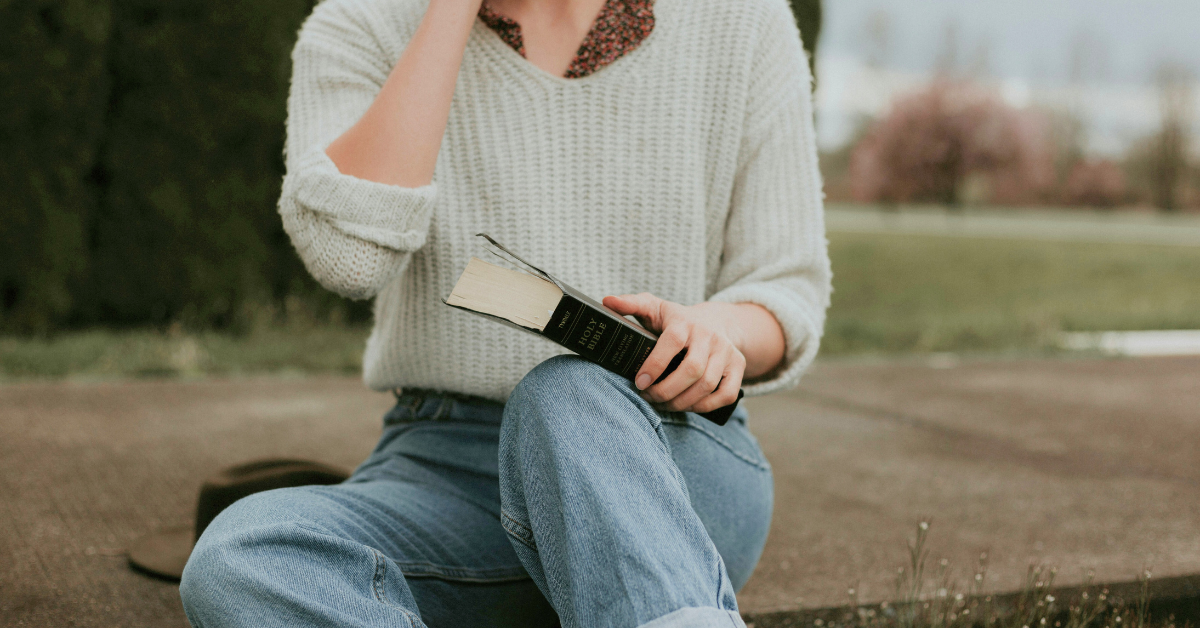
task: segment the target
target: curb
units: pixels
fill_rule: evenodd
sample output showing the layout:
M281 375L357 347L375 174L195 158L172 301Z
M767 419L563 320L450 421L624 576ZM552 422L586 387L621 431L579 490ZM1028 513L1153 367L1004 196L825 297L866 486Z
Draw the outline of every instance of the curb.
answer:
M1162 622L1173 616L1176 625L1200 626L1200 574L1183 576L1151 579L1148 585L1149 599L1148 610L1152 620ZM856 617L858 609L878 608L878 604L856 606L836 606L798 610L748 614L743 616L748 628L809 628L819 625L835 628L857 625ZM1134 604L1141 594L1143 584L1139 581L1126 581L1111 584L1096 583L1087 588L1094 592L1107 588L1109 598L1115 605ZM1050 593L1063 602L1064 607L1078 603L1085 587L1081 586L1056 587L1043 591ZM1029 595L1024 592L1010 592L992 595L993 603L1001 609L1015 608L1021 599Z

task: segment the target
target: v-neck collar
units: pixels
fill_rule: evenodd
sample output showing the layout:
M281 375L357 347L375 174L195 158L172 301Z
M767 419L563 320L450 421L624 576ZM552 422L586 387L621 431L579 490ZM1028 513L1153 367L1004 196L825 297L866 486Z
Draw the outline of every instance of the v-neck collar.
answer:
M653 41L662 38L657 36L662 29L661 13L674 0L655 0L650 8L649 21L650 28L635 43L614 55L610 50L595 50L595 44L611 41L611 34L602 31L601 18L612 19L612 10L625 10L618 4L623 4L622 0L607 0L582 42L566 73L571 74L583 54L603 54L612 58L596 63L594 68L581 76L557 76L535 65L525 57L520 25L511 19L493 12L485 16L486 8L481 8L480 15L475 21L476 40L505 60L522 68L523 72L531 73L542 79L552 79L557 83L579 83L602 74L612 74L606 70L616 70L616 66L628 66L628 59L642 54L644 48L652 47ZM514 37L500 32L496 25L515 32L517 46L514 46Z

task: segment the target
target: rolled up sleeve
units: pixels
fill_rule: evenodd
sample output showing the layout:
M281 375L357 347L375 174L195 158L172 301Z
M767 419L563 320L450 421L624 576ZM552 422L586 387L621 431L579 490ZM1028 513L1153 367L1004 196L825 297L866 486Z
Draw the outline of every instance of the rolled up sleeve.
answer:
M412 253L424 246L437 197L436 184L413 188L382 184L342 174L326 153L327 146L359 120L381 89L394 62L370 34L371 16L347 14L347 8L334 2L319 5L302 29L293 54L293 73L288 105L286 167L279 208L285 229L309 272L326 288L351 298L372 298L390 278L403 269Z
M817 354L831 292L831 272L824 226L822 184L817 162L811 98L811 77L796 28L782 1L780 14L765 29L754 67L744 132L724 239L722 262L711 301L759 304L778 320L787 343L782 363L770 373L744 384L746 395L756 395L794 387Z

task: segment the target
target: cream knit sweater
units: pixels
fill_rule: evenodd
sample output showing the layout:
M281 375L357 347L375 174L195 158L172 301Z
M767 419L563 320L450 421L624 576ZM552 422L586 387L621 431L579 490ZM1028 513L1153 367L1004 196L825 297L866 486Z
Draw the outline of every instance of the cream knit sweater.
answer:
M370 388L430 387L503 400L532 366L563 351L552 343L442 304L469 258L483 254L476 232L484 232L592 297L645 291L685 305L706 300L759 303L775 315L787 337L785 363L774 373L744 386L749 396L794 386L816 354L831 290L811 108L809 71L794 22L785 0L656 0L654 30L634 51L588 77L564 80L530 64L477 20L466 49L432 185L413 189L384 185L341 174L323 151L369 107L422 17L427 0L325 0L304 24L295 49L287 128L286 174L279 207L286 230L311 274L327 288L354 299L376 298L374 327L364 355L364 377Z

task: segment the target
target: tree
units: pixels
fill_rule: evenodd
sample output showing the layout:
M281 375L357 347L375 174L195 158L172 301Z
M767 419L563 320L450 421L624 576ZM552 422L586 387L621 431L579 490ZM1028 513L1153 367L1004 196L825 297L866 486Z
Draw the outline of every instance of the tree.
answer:
M66 321L77 303L71 291L87 271L86 230L94 208L95 192L91 176L103 128L109 85L104 62L110 27L110 4L102 0L34 0L0 3L0 117L0 208L0 330L7 332L44 332Z
M1104 208L1114 207L1126 201L1128 194L1126 176L1119 165L1110 160L1081 160L1076 162L1067 176L1063 188L1063 201L1070 205Z
M892 16L886 11L878 8L868 16L864 29L867 48L867 64L869 68L878 69L884 67L887 63L891 53L892 35Z
M822 7L821 0L790 0L790 4L802 37L803 45L809 59L810 67L814 77L816 77L816 69L815 56L820 34L822 19Z
M987 189L982 195L995 202L1016 204L1039 200L1053 182L1053 162L1043 118L1030 111L1018 111L1004 103L996 94L969 84L940 78L922 91L896 100L888 114L871 126L862 140L855 147L850 161L854 197L865 202L931 202L956 206L965 201L968 181L984 184Z
M1192 76L1182 65L1166 64L1159 69L1157 77L1162 121L1161 128L1152 144L1152 194L1155 205L1166 211L1175 211L1181 207L1182 188L1187 180L1190 124L1190 116L1192 105Z
M199 325L227 325L246 302L280 300L294 279L303 274L274 210L283 173L282 150L290 65L289 55L298 27L311 10L310 0L173 0L117 0L110 64L115 89L99 171L106 184L92 235L94 243L88 318L118 323L163 322L182 318Z

